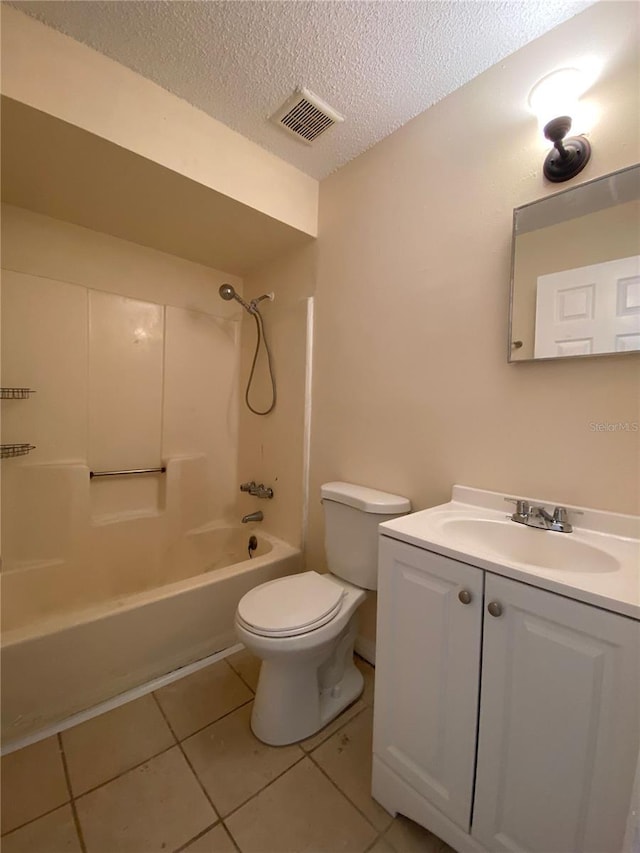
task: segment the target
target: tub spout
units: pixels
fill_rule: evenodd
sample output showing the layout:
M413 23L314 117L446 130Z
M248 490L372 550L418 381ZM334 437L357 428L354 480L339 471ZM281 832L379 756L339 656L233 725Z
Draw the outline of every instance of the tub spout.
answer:
M242 523L255 522L263 520L263 511L258 511L245 515L242 519Z

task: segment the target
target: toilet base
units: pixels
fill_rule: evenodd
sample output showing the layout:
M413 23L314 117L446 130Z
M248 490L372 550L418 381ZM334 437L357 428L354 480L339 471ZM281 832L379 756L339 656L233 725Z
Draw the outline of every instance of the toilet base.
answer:
M328 661L317 660L317 666L311 665L308 659L297 666L287 661L284 665L281 659L263 659L251 721L252 731L260 741L273 746L282 746L300 741L318 732L359 697L363 690L364 682L362 674L355 665L353 658L353 648L355 637L355 625L351 625L338 643L337 649Z

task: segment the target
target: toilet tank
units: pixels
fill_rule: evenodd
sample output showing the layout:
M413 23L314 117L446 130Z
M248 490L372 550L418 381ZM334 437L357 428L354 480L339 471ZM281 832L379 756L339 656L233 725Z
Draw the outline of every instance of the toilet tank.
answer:
M404 497L353 484L341 482L332 482L320 486L325 519L325 549L329 572L361 588L377 589L378 524L408 513L411 508L410 501Z

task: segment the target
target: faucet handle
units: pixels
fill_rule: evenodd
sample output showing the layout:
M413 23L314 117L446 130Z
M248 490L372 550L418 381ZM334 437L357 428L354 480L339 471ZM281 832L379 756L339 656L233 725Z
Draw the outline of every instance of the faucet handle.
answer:
M251 492L251 490L256 488L256 484L255 481L240 484L240 491L243 492Z
M581 515L585 514L581 511L577 510L568 510L562 506L558 506L554 509L552 525L552 529L561 532L570 533L573 531L573 527L568 518L569 514Z
M528 517L531 508L527 500L510 498L505 497L504 500L510 503L515 504L516 510L512 517L514 520L519 519L524 519Z
M562 506L555 507L553 517L555 521L567 521L568 514L575 515L584 515L583 511L572 509L568 510Z
M553 521L556 523L565 523L568 521L568 517L566 508L561 506L557 506L554 510L553 515Z
M561 506L554 507L554 509L551 527L555 531L567 533L571 533L574 529L569 521L566 508Z

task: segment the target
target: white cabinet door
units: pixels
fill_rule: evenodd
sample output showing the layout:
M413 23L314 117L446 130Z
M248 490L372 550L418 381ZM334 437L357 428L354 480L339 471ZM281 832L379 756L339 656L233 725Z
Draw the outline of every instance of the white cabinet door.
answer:
M640 720L639 679L640 624L636 621L490 574L486 580L479 746L472 835L488 850L535 853L613 853L621 852L638 752ZM498 603L503 611L496 618L486 611L492 603Z
M478 569L382 536L379 545L378 619L374 729L374 754L460 827L469 831L475 757L482 611L483 573ZM463 604L458 596L465 589L470 595L470 603Z

